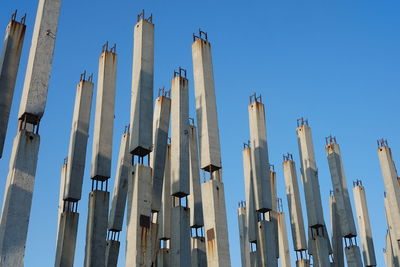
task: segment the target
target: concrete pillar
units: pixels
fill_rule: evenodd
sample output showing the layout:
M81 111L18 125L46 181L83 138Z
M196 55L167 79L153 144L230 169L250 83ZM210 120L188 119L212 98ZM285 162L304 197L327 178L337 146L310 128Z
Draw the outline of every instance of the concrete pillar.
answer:
M286 189L286 194L288 203L290 219L292 235L293 242L293 246L295 251L305 251L307 248L307 244L305 232L304 227L304 222L302 210L302 206L301 202L296 170L295 163L291 154L287 154L284 158L283 166Z
M17 23L16 19L17 11L12 16L10 22L7 27L0 59L0 136L0 159L2 155L5 141L11 106L13 99L15 85L19 66L26 28L25 21L26 16L22 17L21 21Z
M224 184L218 179L210 179L210 180L202 184L201 187L203 207L203 211L205 215L204 220L206 242L207 262L207 266L211 267L216 266L230 266L229 244L228 241L226 214L224 191Z
M395 248L394 246L393 248L395 255L397 250L400 254L400 192L400 187L397 180L398 176L394 162L392 157L392 153L390 148L385 140L378 140L378 155L380 163L382 174L383 179L385 186L386 196L388 203L389 207L388 211L391 213L392 221L392 229L391 235L392 239L396 240L398 244Z
M61 0L39 0L35 23L25 77L18 118L32 124L37 124L43 116L47 98L49 80L51 69L57 31Z
M393 253L392 242L391 240L390 233L389 230L386 234L386 246L384 250L384 257L385 263L387 267L396 267L395 260Z
M201 169L212 172L221 168L222 167L221 162L220 143L215 91L214 78L211 51L211 46L206 33L200 31L198 36L194 36L194 41L192 44L192 55L193 65L197 120L200 152L200 165Z
M173 267L170 262L170 250L166 248L163 248L162 250L161 248L157 256L157 267Z
M133 66L132 75L131 115L130 118L130 131L131 135L130 146L130 153L141 157L145 156L151 152L153 143L151 134L153 131L152 127L153 107L153 93L154 59L154 25L152 22L152 16L146 19L143 12L138 17L137 22L134 28Z
M242 152L243 162L244 179L245 183L246 207L246 215L247 237L247 242L256 242L257 238L257 232L256 227L257 217L254 204L254 189L253 176L251 160L251 147L245 147Z
M240 240L241 262L242 266L250 266L250 244L248 240L247 229L247 212L245 204L245 202L239 202L238 215L239 236Z
M275 242L270 241L275 239L275 228L273 222L271 221L262 220L257 222L258 236L257 243L257 247L258 255L257 262L260 264L257 266L278 266L278 248Z
M340 217L338 213L336 198L335 196L331 194L329 198L331 226L332 235L332 239L333 257L334 261L333 266L337 267L344 266L344 261L343 242L341 230Z
M272 206L272 210L269 212L271 217L271 220L274 224L275 242L276 246L278 249L277 257L279 258L280 257L279 244L278 223L278 203L277 190L276 173L274 170L274 165L270 164L272 165L269 165L270 168L269 173L270 171L271 185L271 192Z
M290 255L289 249L287 232L286 225L286 221L284 212L278 212L277 214L278 230L279 250L280 266L285 267L289 267L291 266Z
M349 196L347 183L345 178L343 164L339 146L336 142L336 138L331 136L326 139L327 141L326 150L327 156L331 177L337 212L339 217L338 221L340 224L341 234L343 238L351 238L357 236L355 224L352 210Z
M354 200L357 218L358 222L359 236L361 241L364 266L377 266L374 247L374 245L368 209L367 205L365 189L360 180L354 183L353 192Z
M205 238L203 237L192 237L191 240L191 266L194 267L200 267L207 266L207 260L206 251Z
M257 263L257 251L251 251L250 254L250 265L248 266L252 267L256 267L258 266Z
M308 222L309 240L308 244L309 252L313 257L314 264L322 264L317 266L330 266L329 256L331 248L329 238L326 229L323 213L320 189L314 151L312 140L311 129L308 125L308 121L302 118L297 121L298 126L296 130L298 141L299 151L301 163L301 169L300 167L302 181L306 203L307 216Z
M109 203L109 192L97 190L95 190L89 193L89 203L87 224L86 233L86 238L85 255L84 266L86 267L105 266L106 240L107 227Z
M63 164L61 169L60 184L60 190L58 206L58 217L57 224L58 228L57 233L58 233L60 225L60 217L64 210L64 202L63 198L66 178L67 174L68 163L67 159L64 159L64 164Z
M128 206L129 218L127 226L126 262L126 267L141 266L151 266L151 235L150 231L151 221L151 174L152 170L150 167L139 164L134 165L134 173L129 183L130 183L128 193Z
M362 263L360 251L358 246L356 245L345 246L345 252L346 256L347 264L348 267L358 267L363 265Z
M161 199L163 184L163 179L165 167L166 155L167 148L168 142L168 135L170 119L171 107L171 99L165 95L157 97L154 111L153 126L153 150L151 156L151 167L153 168L152 187L152 211L160 212L161 206Z
M105 262L105 266L108 267L116 267L118 262L118 258L120 245L120 242L115 240L107 240L106 249Z
M20 130L14 140L5 190L0 223L0 266L24 266L24 255L32 198L39 146L40 142L40 135L24 130Z
M399 267L400 265L400 254L398 249L395 249L399 247L397 246L399 245L397 241L393 236L396 231L396 230L393 226L395 225L393 215L394 214L390 211L391 207L386 193L385 192L384 201L385 213L387 221L389 237L390 237L391 245L391 253L393 256L393 262L394 266Z
M170 248L171 266L191 266L191 254L190 233L190 229L189 225L190 217L189 209L185 207L181 206L172 207L171 218L173 222L170 229L171 233L171 244Z
M92 159L91 178L100 181L104 181L110 178L111 174L112 143L114 119L115 91L116 87L116 78L117 56L115 49L115 45L109 51L107 42L103 47L103 51L99 59L98 82L96 101L96 107L92 151Z
M310 261L307 259L299 259L301 260L297 260L296 263L296 267L309 267L310 265Z
M74 256L76 245L76 241L78 226L79 217L79 213L67 210L67 211L61 213L59 226L57 240L56 254L55 267L68 267L74 265Z
M90 117L91 113L93 90L94 85L92 82L92 76L89 76L86 80L86 73L83 73L77 86L75 100L74 110L71 129L68 158L68 165L65 183L65 187L62 199L75 202L81 200L83 179L85 167L87 144L89 133Z

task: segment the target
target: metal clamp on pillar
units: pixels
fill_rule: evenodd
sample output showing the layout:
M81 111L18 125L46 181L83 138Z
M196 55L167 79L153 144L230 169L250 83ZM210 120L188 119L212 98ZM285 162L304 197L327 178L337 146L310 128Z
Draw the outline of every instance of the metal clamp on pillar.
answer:
M195 40L200 39L204 41L208 42L208 36L207 32L203 31L199 28L199 31L197 36L194 32L193 35L193 41L197 41Z
M144 20L148 22L152 23L152 14L150 14L150 15L146 20L145 16L145 12L143 9L142 12L137 15L137 22L138 22L143 19Z

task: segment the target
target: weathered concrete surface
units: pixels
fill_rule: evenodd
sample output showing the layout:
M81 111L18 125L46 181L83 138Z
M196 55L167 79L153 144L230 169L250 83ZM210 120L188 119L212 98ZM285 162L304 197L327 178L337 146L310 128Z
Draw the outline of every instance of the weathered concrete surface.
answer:
M177 207L172 207L171 218L171 236L170 257L172 266L191 266L191 255L190 232L190 212L188 208L180 206L175 206Z
M56 38L59 14L60 10L61 0L40 0L38 6L35 23L29 55L20 106L18 118L21 119L24 114L33 115L34 119L40 119L43 115L47 99L48 87ZM33 123L33 122L28 120L28 122Z
M194 80L196 107L200 154L200 168L206 171L212 171L220 169L222 167L221 162L220 143L215 91L214 78L211 51L211 43L203 39L198 39L192 43L192 52Z
M2 156L10 113L10 111L13 99L15 86L24 39L26 26L23 22L17 22L14 17L7 26L2 51L0 55L0 100L0 159Z
M345 247L345 252L346 256L347 264L348 267L358 267L363 265L361 258L360 250L358 246L356 245L353 245Z
M385 213L387 222L389 237L389 239L391 243L391 252L393 260L394 266L399 267L400 265L400 256L399 249L396 249L399 245L397 241L393 236L396 231L393 226L394 224L393 220L392 212L390 212L390 204L386 194L384 200Z
M277 205L278 201L277 194L276 172L272 170L270 170L271 189L272 209L269 213L270 215L270 221L272 221L274 225L274 230L275 236L274 238L276 247L279 248L279 244L278 227L278 218ZM279 249L278 250L277 255L278 259L280 256L279 251L280 253Z
M85 254L84 265L86 267L92 267L105 266L106 243L107 225L108 220L109 198L109 192L96 190L89 193L89 198L88 217L87 221Z
M391 149L386 145L378 147L378 155L380 163L382 174L383 179L385 186L386 196L388 203L389 207L388 211L391 213L392 221L392 228L391 237L400 243L400 188L399 184L397 180L398 176L394 162L392 156ZM396 255L396 250L400 252L400 248L398 244L397 248L393 248Z
M250 136L252 169L254 186L254 198L256 211L265 212L273 209L273 202L271 192L271 181L269 169L268 148L267 144L266 125L264 106L261 102L255 101L248 105Z
M105 263L105 267L116 267L118 263L118 258L120 246L120 242L119 241L111 240L107 240L106 249Z
M287 232L285 214L282 212L278 212L277 214L278 232L279 250L280 266L285 267L289 267L291 266L290 255Z
M112 140L113 134L114 114L116 79L117 55L113 52L106 50L100 55L99 62L97 95L96 98L96 106L94 128L92 151L92 159L91 178L95 180L103 181L111 177Z
M329 197L330 215L330 222L332 234L331 235L332 239L333 257L334 261L333 266L337 267L344 266L344 257L342 232L341 231L340 217L338 213L336 198L333 194Z
M128 187L129 176L131 175L131 155L129 149L129 143L130 137L129 133L124 133L121 138L120 148L119 152L118 161L115 179L114 183L114 187L111 206L110 213L108 221L108 229L115 231L122 231L123 222L126 203Z
M255 211L254 200L254 189L253 176L251 160L251 148L244 148L242 152L243 164L244 178L245 184L246 206L246 216L247 236L248 242L255 242L257 239L257 232L256 228L257 216Z
M207 266L206 250L205 239L204 237L192 237L191 240L191 266L194 267L203 267Z
M364 266L377 266L375 253L371 227L366 198L365 188L361 184L353 186L353 192L356 214L358 222L359 236L361 241L361 245L363 257Z
M171 265L170 258L170 249L164 248L162 249L160 249L158 254L157 255L157 267L174 267Z
M396 264L395 258L393 253L392 240L391 242L390 232L388 231L386 235L386 246L384 250L384 257L385 263L387 267L397 267Z
M161 96L156 99L156 102L154 111L153 124L153 150L151 154L151 165L149 165L153 168L152 187L152 211L160 212L161 207L161 200L163 184L163 180L165 167L166 156L168 141L168 135L170 119L171 107L171 99L165 96Z
M304 223L302 208L298 183L296 172L295 162L292 160L287 160L283 162L284 177L286 186L286 194L288 203L290 219L291 229L292 233L293 245L295 251L302 251L307 249L307 243L305 234Z
M89 136L89 131L91 108L92 104L93 88L94 86L92 82L86 80L82 80L77 84L74 110L71 130L68 159L68 166L65 184L65 189L63 195L63 200L76 201L81 199L83 179L84 173L88 138Z
M312 237L312 240L313 244L312 249L308 250L314 254L312 254L313 258L313 266L318 267L332 266L331 265L329 258L330 251L329 244L326 237L324 236L316 235ZM325 234L327 234L326 231Z
M57 241L55 267L69 267L74 265L74 257L76 245L76 241L78 226L79 217L79 213L66 211L61 214L58 234Z
M276 242L271 242L271 240L275 240L275 227L273 222L264 220L262 221L258 221L257 224L258 233L257 240L257 261L259 264L259 266L267 266L278 267L278 247L276 246Z
M310 265L310 261L307 259L299 259L301 260L297 260L296 263L296 267L309 267Z
M152 264L156 264L157 256L157 254L160 248L160 243L158 237L159 237L158 234L159 224L157 223L152 222L151 225L150 229L151 241L151 251L152 253L151 258ZM154 222L154 217L153 220Z
M134 155L144 156L151 152L152 148L152 137L153 97L154 63L154 25L150 20L140 19L134 27L133 69L132 72L131 110L130 121L130 131L131 135L130 148L130 152Z
M250 264L250 244L248 239L247 222L247 211L245 206L240 206L238 209L238 216L239 236L240 244L241 258L241 262L242 266L249 266Z
M190 227L200 227L204 226L203 212L201 194L200 176L199 159L198 154L197 131L195 126L189 126L189 146L190 184L190 195L188 196L188 200L190 212Z
M255 251L251 251L250 254L250 265L248 266L252 267L256 267L258 266L257 263L257 252Z
M162 206L161 210L159 214L159 239L170 239L171 237L170 226L171 216L172 202L172 198L170 194L171 178L170 180L171 174L170 168L171 160L171 149L170 145L167 146L166 161L165 166L164 179L162 195Z
M150 167L139 164L134 165L134 173L129 182L128 197L128 206L127 210L128 214L127 228L126 259L126 266L128 267L151 266L151 234L150 230L151 224L151 184L152 170Z
M326 151L328 163L330 171L333 190L335 198L337 214L339 216L338 221L340 225L341 233L341 237L353 237L357 236L356 228L350 201L349 193L344 171L343 163L342 159L339 145L335 141L331 140L326 146Z
M185 77L177 76L172 79L171 90L172 99L171 104L171 152L173 156L171 159L171 195L178 197L183 197L190 194L189 171L189 104L188 81Z
M60 190L58 206L58 217L57 224L58 228L57 232L58 234L60 223L60 218L64 208L64 200L63 200L65 184L67 173L68 163L64 162L64 163L61 169L60 182Z
M18 267L24 265L24 254L31 208L33 191L40 141L40 135L31 133L21 129L17 134L14 140L12 153L9 164L9 170L5 189L2 209L2 213L0 221L0 266L14 266Z
M230 260L227 223L226 220L226 212L224 192L224 186L220 179L211 179L201 185L203 205L204 219L206 243L207 263L208 267L220 266L221 267L228 267L231 265Z

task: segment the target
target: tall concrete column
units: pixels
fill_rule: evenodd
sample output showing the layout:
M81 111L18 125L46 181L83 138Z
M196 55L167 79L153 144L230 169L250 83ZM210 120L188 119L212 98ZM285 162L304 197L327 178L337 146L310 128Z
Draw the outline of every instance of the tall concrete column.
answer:
M333 261L333 266L337 267L344 266L344 255L342 235L341 229L340 218L337 207L336 197L335 197L332 192L329 198L330 214L331 233L332 241L333 258L334 262Z
M316 164L312 140L311 129L308 125L308 121L302 118L297 121L298 126L296 130L298 142L301 165L300 171L305 195L307 212L309 237L308 244L309 254L312 255L314 266L329 266L330 264L329 256L331 252L331 247L325 224L323 213L319 182L318 177L318 171Z
M250 266L250 244L248 240L247 229L247 217L246 206L246 202L241 201L240 203L239 201L238 214L239 238L240 242L241 258L241 262L242 266Z
M261 101L261 96L254 95L250 97L250 103L248 107L249 115L250 140L251 156L251 168L253 180L254 206L257 217L257 251L258 257L257 261L260 266L278 266L278 252L276 202L276 185L272 183L271 175L275 175L270 170L270 166L268 158L268 151L266 131L266 123L264 105Z
M254 204L254 189L253 176L251 158L251 149L249 144L244 144L244 148L242 152L243 163L244 179L245 186L246 204L246 216L247 236L248 242L253 243L257 242L257 231L256 227L257 217Z
M387 267L394 267L396 266L395 259L393 253L392 243L390 235L390 232L388 231L385 236L386 246L384 250L384 257L385 263Z
M400 187L398 181L398 174L392 157L392 153L390 148L386 140L380 139L382 140L378 140L378 155L380 163L386 194L388 205L388 213L389 211L392 218L392 225L391 238L396 241L396 245L393 246L394 255L400 255Z
M26 27L25 22L26 15L22 17L20 22L16 21L17 10L12 14L10 23L7 25L6 32L3 44L3 49L0 58L0 103L0 159L2 156L10 113L10 111L13 99L15 86L24 39Z
M110 50L107 42L103 47L99 60L98 81L93 139L91 173L92 190L89 195L89 201L88 216L86 234L85 260L84 267L105 266L105 259L107 244L106 240L109 208L109 203L108 180L111 176L112 143L113 135L114 113L116 82L116 77L117 57L115 44Z
M389 235L389 239L391 243L391 249L390 254L393 256L389 256L393 259L393 263L395 267L399 267L400 265L400 255L397 249L395 248L399 245L397 241L393 236L397 229L393 228L396 222L394 222L393 214L390 209L392 209L391 208L387 195L385 191L384 197L384 201L385 213L387 222L387 226L388 230L387 231Z
M192 52L195 93L197 122L198 128L200 155L200 168L204 171L209 173L209 180L201 185L203 205L207 258L207 263L209 267L219 266L230 267L230 257L227 224L224 190L224 186L222 181L220 144L214 80L211 52L211 45L207 37L207 33L200 30L198 36L193 35Z
M286 193L289 210L291 228L292 234L293 246L296 253L296 265L303 264L308 264L307 253L307 243L304 226L304 221L303 217L301 200L295 164L292 154L288 154L283 156L283 167L285 183ZM303 261L306 263L301 263Z
M279 250L280 266L285 267L289 267L291 266L290 253L289 249L287 232L285 214L285 213L281 211L277 213L278 238L279 244Z
M354 187L353 188L353 193L356 212L358 223L358 227L360 235L361 244L364 266L377 266L376 260L374 246L370 221L366 197L365 189L360 180L355 181L357 182L353 182Z
M61 0L40 0L38 6L24 84L18 117L19 121L18 131L14 140L9 166L9 171L5 188L2 213L0 221L0 266L24 266L24 257L32 199L35 175L36 171L40 139L38 131L38 126L44 112L47 97L48 85L55 43Z
M357 234L352 210L350 200L347 183L345 177L343 164L339 144L337 144L335 137L330 136L326 138L326 151L328 163L330 171L333 189L333 193L335 200L335 206L337 214L337 218L336 219L340 225L340 233L345 243L346 258L348 266L361 266L362 264L360 250L357 244L356 238Z

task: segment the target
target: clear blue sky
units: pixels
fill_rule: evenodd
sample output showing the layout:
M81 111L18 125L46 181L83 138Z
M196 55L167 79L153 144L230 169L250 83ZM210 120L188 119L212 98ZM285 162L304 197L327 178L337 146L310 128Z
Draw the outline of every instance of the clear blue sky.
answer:
M353 180L362 179L366 189L378 264L384 266L382 251L386 229L383 205L383 185L376 150L376 139L383 137L388 139L396 162L400 165L399 112L398 105L400 94L400 3L396 1L209 1L128 1L124 0L106 1L63 0L46 110L40 126L41 144L26 252L26 266L52 266L54 262L56 235L57 209L61 165L67 154L76 84L82 71L94 72L97 81L98 56L105 41L117 44L118 61L113 161L114 175L120 137L129 119L133 33L136 16L142 9L152 13L155 26L155 87L170 86L174 68L181 66L188 69L191 91L191 117L195 116L194 110L191 53L192 34L200 27L208 32L212 47L216 85L231 256L233 266L240 266L240 259L237 224L237 202L244 199L242 161L241 157L242 143L249 138L247 107L248 96L254 92L261 93L266 106L268 140L271 163L277 167L278 193L287 209L282 172L282 153L292 152L299 168L299 160L295 130L297 118L303 116L309 119L312 128L326 222L329 224L328 194L332 187L324 147L324 137L333 133L341 146L348 185L351 190ZM3 33L14 9L28 13L27 29L4 154L0 162L0 195L2 200L12 143L16 132L17 114L38 1L2 0L0 12L0 27ZM79 206L80 218L78 242L76 252L76 266L83 266L87 206L90 187L89 172L92 140L90 137L82 200ZM124 255L124 244L120 250ZM124 261L120 256L121 267Z

